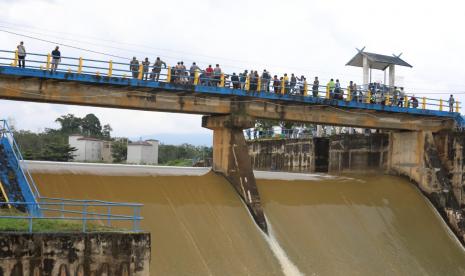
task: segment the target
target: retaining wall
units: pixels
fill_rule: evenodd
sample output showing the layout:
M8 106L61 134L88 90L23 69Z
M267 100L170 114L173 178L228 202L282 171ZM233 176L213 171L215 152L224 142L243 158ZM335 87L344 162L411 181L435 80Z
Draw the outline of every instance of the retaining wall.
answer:
M150 257L150 234L146 233L31 233L0 233L0 275L9 275L13 276L32 275L36 276L57 275L61 276L74 275L78 276L97 275L119 275L124 276L135 275L146 276L150 275L149 271Z

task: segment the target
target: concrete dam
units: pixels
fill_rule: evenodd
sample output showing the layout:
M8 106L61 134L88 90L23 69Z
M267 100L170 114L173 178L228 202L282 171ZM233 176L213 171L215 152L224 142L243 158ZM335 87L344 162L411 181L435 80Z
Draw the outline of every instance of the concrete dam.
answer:
M430 203L407 178L376 174L353 174L342 176L332 176L325 174L298 174L255 171L257 183L269 229L269 236L265 235L254 222L245 205L227 180L206 168L178 168L65 163L31 162L28 165L42 193L47 196L65 196L71 198L100 198L104 200L132 201L144 203L142 228L152 233L152 255L150 267L151 275L372 275L376 274L393 275L465 275L465 250Z

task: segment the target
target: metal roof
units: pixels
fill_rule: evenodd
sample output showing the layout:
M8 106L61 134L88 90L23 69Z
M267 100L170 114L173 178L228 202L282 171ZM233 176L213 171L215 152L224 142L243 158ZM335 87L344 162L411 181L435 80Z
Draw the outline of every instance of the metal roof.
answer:
M359 51L346 65L354 66L359 67L363 67L363 58L365 55L368 59L369 67L373 69L381 70L385 70L391 65L396 65L408 67L413 67L398 56L390 56L372 53L361 51Z

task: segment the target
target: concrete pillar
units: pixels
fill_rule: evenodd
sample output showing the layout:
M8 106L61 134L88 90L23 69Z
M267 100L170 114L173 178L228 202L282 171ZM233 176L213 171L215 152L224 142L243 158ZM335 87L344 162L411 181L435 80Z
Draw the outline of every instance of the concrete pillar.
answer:
M394 66L393 64L389 66L389 85L390 87L394 87L395 85L395 64Z
M267 234L267 224L264 215L258 191L246 142L244 137L243 130L254 126L254 120L248 116L225 115L219 116L204 116L202 119L202 126L209 129L213 130L213 163L212 167L213 171L220 173L230 182L237 192L245 202L258 226Z
M365 56L363 56L363 85L366 86L369 82L369 67L368 58Z

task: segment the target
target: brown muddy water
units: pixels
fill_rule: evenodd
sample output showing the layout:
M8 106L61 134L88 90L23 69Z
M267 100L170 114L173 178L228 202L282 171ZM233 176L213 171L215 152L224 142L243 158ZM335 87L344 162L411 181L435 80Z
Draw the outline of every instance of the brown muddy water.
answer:
M257 180L267 218L272 230L270 237L265 237L256 226L239 198L226 180L212 172L202 176L125 176L88 174L66 171L62 172L35 172L34 176L43 196L56 197L99 199L112 201L139 202L144 203L142 228L151 232L152 242L151 275L465 275L465 252L423 196L406 179L390 176L360 176L324 178L320 177L312 180Z

